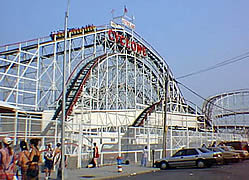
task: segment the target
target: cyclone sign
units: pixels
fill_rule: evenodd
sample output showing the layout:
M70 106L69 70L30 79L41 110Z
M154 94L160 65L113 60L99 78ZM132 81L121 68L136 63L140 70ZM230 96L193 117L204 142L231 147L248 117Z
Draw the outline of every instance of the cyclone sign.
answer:
M111 28L108 32L108 36L109 40L117 43L124 47L129 51L132 51L138 54L143 56L147 56L147 53L146 48L142 45L129 38L122 35L121 33L113 31Z

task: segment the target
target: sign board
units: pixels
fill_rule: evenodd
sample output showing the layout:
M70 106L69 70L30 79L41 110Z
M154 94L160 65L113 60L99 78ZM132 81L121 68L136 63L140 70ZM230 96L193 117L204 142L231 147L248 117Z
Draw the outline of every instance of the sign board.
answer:
M113 28L118 28L123 29L124 27L120 25L115 23L116 22L111 21L110 24Z
M123 18L122 19L122 24L123 24L128 27L132 29L135 29L135 25L129 21Z
M135 52L137 54L146 57L147 55L147 51L146 47L141 44L133 39L126 36L118 31L115 31L111 29L108 32L108 37L109 41L115 42L124 47L129 51Z

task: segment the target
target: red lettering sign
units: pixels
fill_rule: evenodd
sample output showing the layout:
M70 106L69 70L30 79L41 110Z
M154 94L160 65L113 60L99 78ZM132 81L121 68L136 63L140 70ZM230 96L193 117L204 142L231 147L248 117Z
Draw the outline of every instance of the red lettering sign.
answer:
M120 37L120 44L123 46L125 46L125 42L122 40L125 40L125 37L122 35L118 36Z
M137 53L140 54L142 49L141 45L139 44L137 44Z
M130 39L126 38L126 47L129 51L131 47L129 45L129 40Z
M112 31L112 30L111 28L108 32L108 37L110 41L113 41L121 45L122 46L127 48L127 50L130 50L138 54L143 56L147 56L147 52L146 48L142 45L134 41L132 41L127 37L126 37L121 34L119 34L119 32Z
M109 40L113 41L114 39L113 35L113 31L111 30L108 31Z

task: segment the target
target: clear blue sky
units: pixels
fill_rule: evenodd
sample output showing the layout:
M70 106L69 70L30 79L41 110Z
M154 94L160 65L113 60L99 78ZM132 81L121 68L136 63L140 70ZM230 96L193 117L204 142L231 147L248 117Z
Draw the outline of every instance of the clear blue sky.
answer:
M249 51L249 1L247 0L172 0L115 0L71 0L70 7L69 27L79 27L89 24L101 25L108 23L111 18L111 10L115 9L115 15L119 15L123 13L124 5L126 5L129 15L135 15L136 31L141 35L165 58L171 69L175 77L181 76L213 65L235 56L242 54ZM66 8L67 0L6 0L1 2L0 11L1 22L0 35L0 45L22 41L49 35L53 30L63 29L64 20L64 16ZM248 59L184 79L180 81L204 97L212 96L218 93L245 88L249 88L249 57ZM186 98L200 104L201 100L181 87Z

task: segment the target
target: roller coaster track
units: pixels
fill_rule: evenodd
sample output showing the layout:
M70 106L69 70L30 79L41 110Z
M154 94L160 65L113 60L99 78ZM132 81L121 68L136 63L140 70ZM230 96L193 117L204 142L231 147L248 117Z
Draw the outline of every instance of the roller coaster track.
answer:
M232 110L225 107L218 106L217 107L216 102L222 99L223 98L228 98L230 96L244 94L248 94L249 92L249 90L247 89L240 89L242 90L238 90L230 92L219 94L215 96L208 98L208 100L204 102L202 109L202 111L207 117L209 121L211 121L213 112L213 110L215 107L221 109L221 110L223 109L225 113L221 114L214 115L215 118L219 118L224 117L231 116L239 114L248 114L248 111L242 111Z
M147 54L149 61L150 65L148 66L142 62L136 64L138 68L142 68L146 67L150 70L155 78L151 78L155 81L159 80L159 85L163 88L163 74L168 73L169 75L168 77L170 81L174 82L174 78L168 66L163 59L155 49L142 38L142 37L135 33L135 37L134 40L147 47ZM26 64L30 63L30 61L34 62L48 59L53 57L55 54L54 52L46 51L42 52L45 54L37 54L32 52L32 57L28 56L24 58L28 59L20 59L20 63L7 61L3 64L0 65L0 69L2 68L9 69L16 66L20 64ZM5 50L0 53L4 60L8 56L12 55L17 57L19 53L26 53L26 51L34 50L38 48L38 49L44 47L45 45L49 45L54 43L54 41L45 39L47 40L41 41L37 44L33 44L24 46L25 47L19 46L9 50ZM96 34L98 37L98 41L94 42L97 44L85 44L84 47L73 46L68 49L68 53L73 52L79 51L82 49L86 49L94 47L102 44L105 39L102 33L106 33L111 28L106 28L106 26L98 26L104 29L97 29L94 31L83 34L84 35L89 35ZM189 109L185 109L185 101L176 83L172 83L170 90L178 93L172 94L172 102L177 100L177 104L181 104L179 111L186 111ZM106 48L112 49L114 45L113 42L109 42L107 38L108 43L106 43ZM56 52L56 56L63 55L64 51L60 49ZM121 52L123 47L123 46L118 43L117 42L116 46ZM124 33L126 33L127 38L133 37L131 33L128 31ZM82 34L78 35L72 36L72 38L82 37ZM114 31L122 33L124 32L120 30ZM153 82L153 86L156 86L157 83ZM56 38L56 42L60 42L63 40L57 40ZM11 73L7 72L6 75L7 76ZM177 108L176 106L171 108ZM39 101L39 106L41 103Z
M65 107L65 113L66 119L72 113L73 107L76 103L81 93L82 93L83 87L85 84L90 74L92 68L93 69L99 63L103 61L106 57L107 59L108 54L104 54L96 58L89 62L82 68L80 70L77 74L74 79L72 79L70 83L67 87ZM62 110L62 98L60 95L59 105L54 114L52 118L53 121L57 119ZM41 134L42 136L46 135L51 128L55 126L54 122L50 122L46 127Z
M239 112L227 113L215 115L215 118L219 118L231 116L240 115L249 114L249 111L241 111L243 112Z
M155 107L163 102L162 101L161 99L160 101L155 103L148 107L144 109L142 113L138 116L131 126L136 127L138 127L143 126L144 122L147 118L152 112L154 109L155 111Z
M90 74L92 68L93 69L99 63L103 61L107 56L111 56L114 54L104 54L87 63L84 67L80 69L80 70L77 74L74 79L71 79L72 77L75 72L75 69L70 76L68 82L67 80L67 84L70 83L67 87L66 98L66 106L65 110L66 118L72 113L73 107L76 103L82 91L83 87L87 80ZM131 125L135 127L142 126L144 121L148 116L155 108L156 106L162 102L162 100L160 100L160 101L153 104L145 109L138 117L134 122L134 123ZM49 130L56 126L55 125L54 119L55 121L59 116L62 110L62 96L60 95L58 99L59 105L54 114L52 118L53 122L50 122L46 127L41 134L43 136L47 134Z
M15 54L19 52L19 50L15 49L13 50L2 52L0 52L0 56L3 55L8 55ZM33 45L31 46L32 45L22 48L22 50L30 50L38 47L38 45ZM50 58L54 56L54 53L49 53L51 54L48 54L41 56L41 58L46 59L46 58ZM10 63L9 64L0 66L0 68L8 68L11 64L11 67L15 67L17 65ZM27 63L26 64L30 62L32 58L28 59L19 62L23 64ZM94 44L89 44L91 45L85 45L84 48L89 48L94 46ZM57 55L62 55L64 54L64 50L60 50L62 51L57 52ZM81 49L80 47L75 47L77 48L73 48L70 50L77 51ZM36 56L33 60L33 61L37 60L37 58ZM42 43L40 44L44 44L46 43ZM97 45L99 44L98 42ZM68 49L67 52L69 51Z
M55 41L56 40L47 40L43 42L42 42L38 45L37 43L25 46L20 49L21 48L16 48L8 50L0 51L0 56L6 56L18 54L21 51L29 51L33 49L37 49L40 46L49 44ZM53 54L55 53L52 53L48 54L41 56L41 58L49 58L55 55ZM6 68L10 66L15 67L15 65L10 63L9 64L0 66L0 68ZM80 47L75 47L70 50L77 51L83 48ZM28 63L31 59L32 58L21 61L20 63ZM88 44L90 45L85 45L84 48L89 48L94 46L94 44ZM64 50L57 52L57 55L61 55L64 54ZM86 35L92 34L95 31L88 31L90 32L83 33ZM78 34L74 35L72 35L72 37L76 37L80 35ZM60 42L62 38L60 38L56 41ZM33 60L33 61L37 59L37 57L36 56ZM99 43L96 44L99 45ZM46 38L48 37L43 37ZM34 40L29 40L32 41Z

